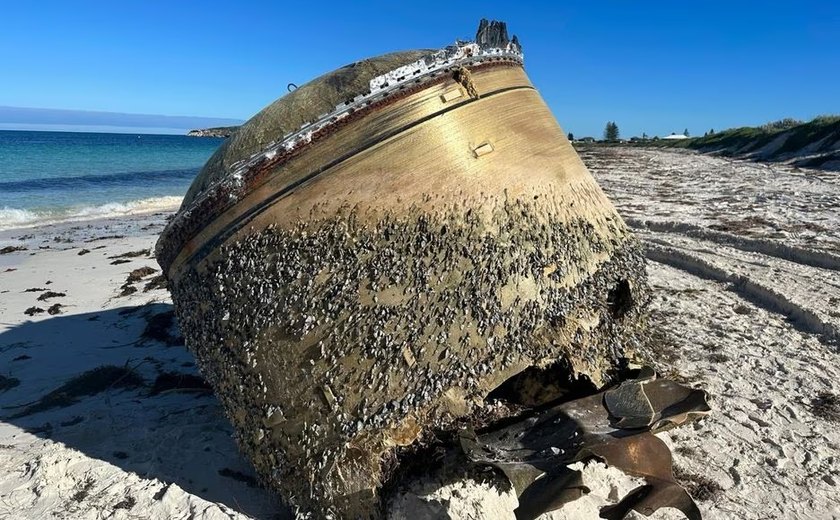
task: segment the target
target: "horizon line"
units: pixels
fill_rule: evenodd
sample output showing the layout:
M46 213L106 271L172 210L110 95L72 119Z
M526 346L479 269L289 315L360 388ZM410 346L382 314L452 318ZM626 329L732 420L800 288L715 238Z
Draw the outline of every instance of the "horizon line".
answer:
M8 109L17 110L39 111L62 112L67 112L104 115L144 116L170 118L191 118L210 119L227 120L233 122L237 121L241 124L247 120L245 119L233 117L217 116L191 115L178 115L154 113L131 112L115 111L96 109L57 108L45 107L22 106L8 105L0 104L0 110ZM0 123L6 123L1 120Z
M0 132L44 132L67 133L91 133L114 134L161 135L177 135L186 136L190 130L197 130L202 128L160 127L140 126L134 127L130 126L108 125L83 125L61 124L12 124L0 123Z

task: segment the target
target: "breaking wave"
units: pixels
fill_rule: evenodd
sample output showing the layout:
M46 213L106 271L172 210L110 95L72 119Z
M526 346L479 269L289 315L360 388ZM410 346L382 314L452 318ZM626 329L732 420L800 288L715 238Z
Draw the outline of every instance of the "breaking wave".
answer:
M182 196L163 196L143 199L122 203L108 203L100 205L33 210L4 207L0 210L0 229L26 228L40 225L71 221L84 221L102 218L124 216L161 211L175 211L182 201Z

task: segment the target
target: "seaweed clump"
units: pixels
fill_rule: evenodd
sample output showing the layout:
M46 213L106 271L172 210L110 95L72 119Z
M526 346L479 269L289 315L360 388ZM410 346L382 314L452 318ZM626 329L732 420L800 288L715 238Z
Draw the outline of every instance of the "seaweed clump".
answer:
M151 388L150 395L156 395L168 391L175 390L212 392L212 388L204 379L199 376L184 373L172 372L162 372L156 379Z
M20 380L16 378L12 377L8 377L0 375L0 392L4 392L11 389L16 387L20 384Z
M67 295L64 293L52 291L46 291L37 298L38 301L46 301L49 299L59 297L64 297Z
M137 282L146 277L158 271L150 266L145 266L134 270L130 272L127 278L126 283L133 283Z
M149 256L151 253L151 249L145 249L123 253L118 255L109 256L108 259L115 259L134 258L142 256Z
M811 410L814 415L822 419L832 422L840 422L840 398L835 394L828 392L821 392L811 400Z
M148 340L157 341L169 346L181 345L185 344L182 336L171 333L171 329L175 324L175 318L174 311L171 310L155 314L147 318L147 324L141 335L142 340Z
M80 397L91 396L113 389L122 389L135 388L144 384L142 377L133 370L125 366L104 365L83 373L72 378L56 389L50 392L34 403L28 406L21 412L12 416L11 418L19 418L48 410L54 408L69 406L78 402Z
M705 476L690 473L675 465L674 470L674 475L677 481L681 482L690 495L697 500L702 501L709 501L714 499L722 493L723 489L717 482Z
M168 288L168 283L167 279L165 275L157 275L149 280L144 287L143 292L147 292L151 290L166 289Z
M34 306L27 308L23 313L29 316L34 316L35 314L39 314L45 312L42 308L35 306Z

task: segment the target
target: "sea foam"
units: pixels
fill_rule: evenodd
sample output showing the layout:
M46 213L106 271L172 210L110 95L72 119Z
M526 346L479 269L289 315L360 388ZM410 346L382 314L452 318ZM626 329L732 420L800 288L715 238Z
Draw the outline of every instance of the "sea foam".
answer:
M58 208L41 210L33 210L5 207L0 210L0 230L31 227L71 221L85 221L103 218L124 216L162 211L176 211L183 198L179 196L164 196L160 197L142 199L123 203L108 203L100 205Z

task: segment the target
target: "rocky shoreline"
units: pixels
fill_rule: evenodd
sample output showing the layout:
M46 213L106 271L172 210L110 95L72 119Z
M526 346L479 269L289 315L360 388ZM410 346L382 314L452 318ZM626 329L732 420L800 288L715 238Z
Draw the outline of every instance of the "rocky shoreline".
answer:
M230 137L239 127L237 126L232 126L228 127L217 127L211 128L190 130L187 134L187 136L194 137L203 137L226 138Z

